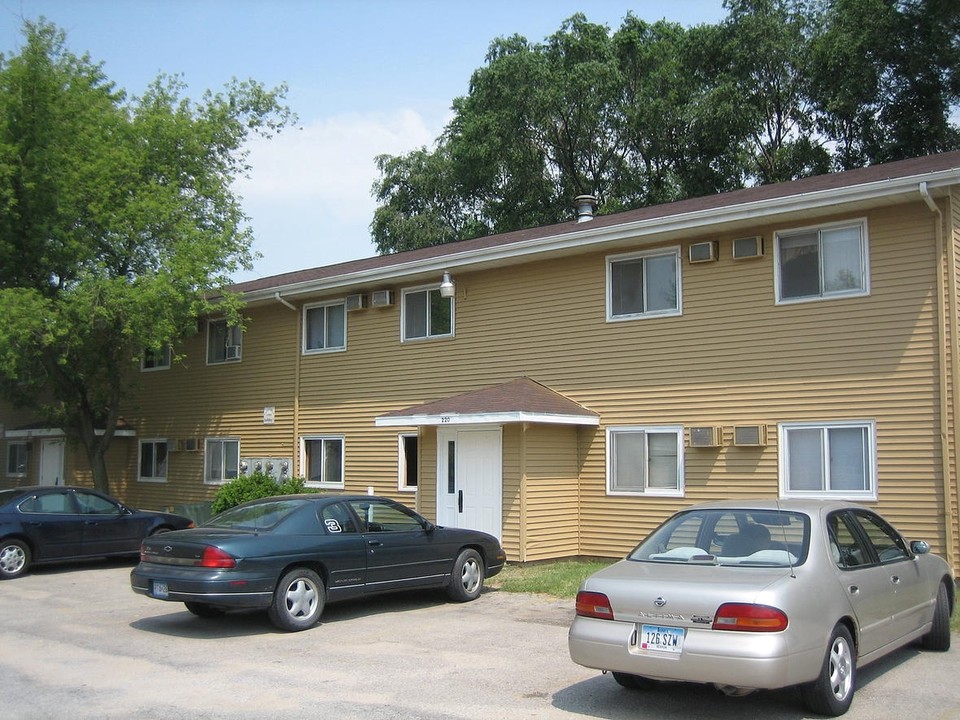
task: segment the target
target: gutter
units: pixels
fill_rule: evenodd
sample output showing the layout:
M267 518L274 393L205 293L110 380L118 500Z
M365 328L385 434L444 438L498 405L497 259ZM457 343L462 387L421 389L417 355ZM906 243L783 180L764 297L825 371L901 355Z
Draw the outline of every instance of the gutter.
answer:
M948 249L945 243L943 229L943 214L931 196L926 182L920 182L918 188L921 197L935 217L935 228L937 255L940 261L936 265L936 278L938 310L941 319L939 353L941 371L939 375L940 410L940 432L945 543L945 557L951 567L955 567L954 558L955 554L953 522L951 460L950 448L958 448L958 421L960 417L960 371L955 352L950 351L956 346L958 322L955 304L958 300L956 278L956 254L952 241ZM953 422L951 426L949 391L947 380L947 367L950 373L953 393L952 400L952 411Z

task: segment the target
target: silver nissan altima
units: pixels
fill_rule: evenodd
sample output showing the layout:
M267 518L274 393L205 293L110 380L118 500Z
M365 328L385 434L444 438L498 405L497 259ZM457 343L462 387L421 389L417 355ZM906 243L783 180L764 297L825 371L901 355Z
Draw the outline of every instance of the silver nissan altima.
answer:
M846 502L803 500L758 500L701 504L671 516L624 559L586 579L576 598L576 615L569 632L569 653L576 664L611 672L619 685L640 689L662 680L713 684L730 695L798 685L807 708L822 715L837 716L847 712L855 693L857 669L918 638L925 649L943 651L950 649L950 620L955 598L954 570L923 541L907 542L888 522L870 509Z

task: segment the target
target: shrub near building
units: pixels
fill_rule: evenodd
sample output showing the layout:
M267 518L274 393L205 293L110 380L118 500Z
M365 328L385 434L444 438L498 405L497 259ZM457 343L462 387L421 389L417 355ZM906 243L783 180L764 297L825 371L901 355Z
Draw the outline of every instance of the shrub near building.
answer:
M308 493L313 491L305 487L305 480L301 478L289 478L279 483L271 476L259 470L249 475L241 476L225 484L218 490L212 505L212 511L214 515L251 500L272 496Z

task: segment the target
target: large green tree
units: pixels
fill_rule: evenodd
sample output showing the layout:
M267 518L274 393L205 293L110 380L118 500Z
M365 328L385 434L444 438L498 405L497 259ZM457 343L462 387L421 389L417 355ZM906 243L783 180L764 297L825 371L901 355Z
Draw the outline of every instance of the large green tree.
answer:
M574 196L595 194L603 213L960 148L956 114L960 100L960 4L953 0L724 0L728 15L721 23L686 28L664 21L649 23L629 14L615 32L575 14L541 44L516 36L493 40L484 65L473 73L468 94L453 101L454 116L432 150L422 148L405 156L379 158L380 179L372 188L378 204L371 230L379 251L386 253L570 219Z
M250 133L272 134L291 119L282 103L283 87L271 91L252 81L232 81L221 93L206 92L200 101L189 101L180 78L161 76L139 97L128 99L90 58L69 52L63 32L43 20L24 24L22 50L10 57L0 56L0 392L9 402L30 408L85 449L97 488L109 491L105 454L113 438L128 382L145 350L160 350L197 331L197 316L212 309L211 297L233 323L242 323L240 299L225 292L231 272L251 264L251 232L231 184L248 170L244 144Z

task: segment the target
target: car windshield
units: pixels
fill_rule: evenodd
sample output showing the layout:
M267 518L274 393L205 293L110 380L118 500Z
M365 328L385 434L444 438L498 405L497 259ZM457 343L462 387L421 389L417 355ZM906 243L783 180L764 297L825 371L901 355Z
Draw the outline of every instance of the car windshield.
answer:
M790 511L723 508L710 508L682 512L670 518L628 555L628 559L636 561L714 565L783 567L801 564L805 560L809 543L809 518L804 514Z
M297 509L303 506L304 501L296 499L282 499L273 501L240 506L229 509L203 523L204 527L250 529L264 530L273 528Z

